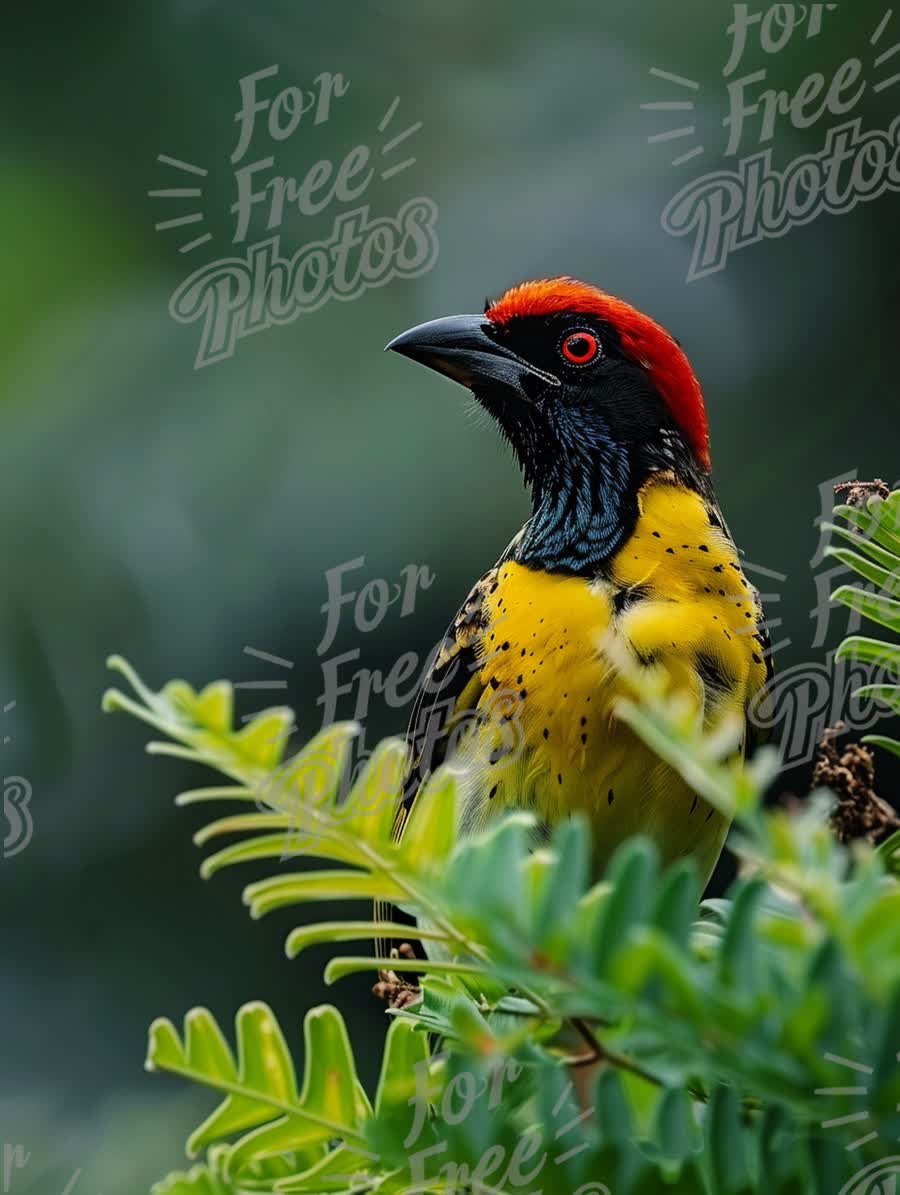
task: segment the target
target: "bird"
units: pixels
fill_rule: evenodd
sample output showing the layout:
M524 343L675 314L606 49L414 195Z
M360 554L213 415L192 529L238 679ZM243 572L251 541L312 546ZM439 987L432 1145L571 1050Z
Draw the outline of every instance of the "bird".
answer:
M743 755L754 739L750 713L771 679L771 657L760 596L748 580L713 490L707 415L701 386L679 342L657 322L620 298L569 276L521 282L484 306L483 314L449 316L416 325L385 347L468 388L510 446L531 495L531 515L495 564L474 585L425 669L408 730L409 768L395 831L399 837L421 787L438 766L450 763L459 776L458 832L473 835L513 809L533 814L535 846L547 841L560 821L580 813L590 824L595 872L601 876L618 846L636 834L650 836L664 863L690 855L705 886L719 858L729 826L725 813L711 806L616 715L617 701L629 692L623 661L630 667L662 670L672 691L687 692L711 734L727 717L744 728L736 752Z

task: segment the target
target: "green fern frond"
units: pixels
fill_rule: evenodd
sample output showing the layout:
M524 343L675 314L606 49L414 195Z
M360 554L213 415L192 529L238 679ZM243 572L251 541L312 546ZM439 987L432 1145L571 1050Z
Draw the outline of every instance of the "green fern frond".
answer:
M830 544L825 554L845 564L875 588L869 589L846 585L839 587L832 595L832 600L840 602L869 620L895 633L900 632L900 492L896 491L885 498L874 496L868 498L865 508L843 505L836 507L834 514L850 526L832 523L824 524L824 528L851 545L850 549ZM894 713L900 713L900 643L861 636L849 636L839 646L835 659L865 663L884 672L885 681L862 686L853 697L873 699ZM900 740L882 735L870 735L861 741L900 756Z
M546 1195L564 1195L583 1187L628 1195L663 1188L676 1195L831 1195L880 1150L875 1143L847 1152L859 1130L847 1117L842 1058L866 1065L869 1108L883 1140L900 1135L900 881L900 833L877 850L839 846L828 827L831 794L814 794L801 813L764 809L763 798L779 767L774 751L762 752L749 765L736 757L737 727L706 737L691 708L668 693L651 670L622 668L632 690L618 714L694 788L736 822L732 843L741 871L725 897L703 902L691 860L664 867L650 841L636 837L619 849L601 883L591 883L589 827L579 818L561 825L544 848L531 850L533 818L516 813L476 838L456 839L456 777L441 770L419 796L400 844L391 835L405 759L403 743L388 739L352 784L347 772L355 725L333 726L291 756L285 749L293 718L288 710L267 710L241 729L234 726L232 686L220 681L197 692L181 681L153 693L122 660L112 660L133 694L111 690L104 706L137 715L167 739L148 748L210 766L229 781L182 793L179 805L224 801L225 814L196 834L197 845L216 847L201 866L205 877L236 864L291 863L291 869L249 882L243 896L252 917L320 900L375 899L414 914L419 928L341 916L290 930L285 947L292 958L313 945L404 937L441 946L431 960L374 959L357 953L330 959L326 981L385 965L421 975L421 1001L392 1015L378 1087L371 1102L361 1087L343 1021L333 1008L314 1009L306 1018L303 1082L299 1082L285 1037L265 1005L247 1005L238 1014L234 1049L207 1011L190 1012L180 1033L168 1020L154 1023L147 1064L217 1091L221 1102L189 1138L190 1153L206 1152L206 1161L156 1187L155 1195L230 1195L418 1190L511 1189L507 1170L518 1143L530 1140ZM898 630L899 495L837 510L833 554L878 591L845 585L835 598L891 630ZM838 655L880 664L886 674L859 692L896 712L900 706L900 646L856 635ZM572 1030L587 1027L604 1065L585 1112L571 1092ZM443 1099L453 1083L491 1093L499 1078L503 1099L456 1121L446 1116ZM429 1157L428 1179L413 1182L419 1150ZM427 1115L413 1132L424 1074ZM567 1143L556 1131L564 1116L577 1126ZM330 862L329 870L301 870L302 859ZM445 1053L430 1055L431 1036L441 1039ZM889 750L900 750L895 740L869 736ZM518 1078L505 1086L508 1065Z
M371 1178L383 1178L386 1172L372 1155L365 1131L377 1108L380 1115L409 1114L409 1100L414 1088L416 1065L429 1066L427 1038L399 1019L390 1025L374 1109L361 1086L344 1022L339 1012L329 1005L310 1010L304 1021L305 1071L299 1085L290 1051L271 1009L255 1002L240 1009L236 1019L236 1055L212 1015L205 1008L188 1012L181 1034L169 1020L157 1020L150 1029L147 1069L174 1074L221 1093L222 1101L188 1139L188 1153L193 1156L215 1144L215 1168L199 1167L177 1179L187 1191L208 1192L230 1191L229 1183L267 1182L270 1190L289 1178L293 1185L331 1164L338 1153L345 1164L349 1156L368 1162L365 1172ZM165 1195L182 1195L177 1182L171 1191L164 1187Z

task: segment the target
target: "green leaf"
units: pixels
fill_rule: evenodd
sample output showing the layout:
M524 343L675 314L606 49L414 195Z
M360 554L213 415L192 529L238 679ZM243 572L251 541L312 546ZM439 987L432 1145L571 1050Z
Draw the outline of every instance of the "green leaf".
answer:
M394 1020L388 1030L374 1104L376 1115L383 1115L399 1107L407 1114L409 1107L409 1099L416 1089L416 1079L422 1068L427 1067L430 1055L426 1036L416 1031L411 1023L401 1020Z
M380 935L392 940L429 941L449 942L447 936L439 931L389 922L348 922L334 921L303 926L294 929L288 937L285 948L287 956L293 959L309 947L331 942L360 941L372 939Z
M304 1021L305 1065L304 1082L300 1100L305 1113L313 1112L323 1120L336 1124L357 1127L363 1118L371 1115L371 1109L364 1095L356 1073L354 1058L345 1024L340 1013L333 1006L323 1005L309 1011Z
M871 684L861 687L855 691L854 697L858 699L868 698L879 702L887 706L896 713L900 715L900 685Z
M175 804L180 807L217 800L255 803L257 798L253 790L242 786L210 786L181 792L175 799Z
M224 868L242 863L273 859L283 862L300 858L325 858L344 863L359 864L359 853L354 845L342 841L334 842L330 839L301 837L293 829L285 834L262 835L241 841L217 852L207 858L201 866L200 873L205 880Z
M221 1150L211 1150L207 1164L194 1166L189 1171L170 1174L166 1179L153 1185L150 1195L239 1195L239 1191L223 1176L222 1167Z
M680 1163L689 1157L696 1147L695 1141L698 1135L694 1124L692 1103L686 1091L682 1088L665 1088L657 1109L654 1139L663 1156Z
M665 872L656 900L652 923L677 945L687 947L690 940L691 928L697 913L700 893L696 866L692 860L687 859L675 864Z
M576 904L588 882L591 846L588 825L582 817L562 822L556 832L553 842L555 865L550 871L534 920L534 939L540 944L545 944L548 937L555 930L565 928L574 913ZM506 883L505 876L500 875L500 883Z
M404 894L389 877L358 871L322 870L303 873L291 873L270 878L248 886L245 890L244 898L254 918L258 918L274 910L291 905L327 900L379 900L397 904Z
M836 534L851 544L858 554L868 557L883 569L890 577L896 570L898 557L871 540L842 525L827 522L823 522L820 526L822 531L826 531ZM837 551L847 551L829 546L825 552L830 555L837 555Z
M835 659L840 660L847 659L871 664L882 667L900 677L900 647L881 641L859 636L851 636L844 640L835 653Z
M869 735L863 737L861 741L863 744L876 746L881 748L896 756L900 757L900 742L892 738L878 735Z
M884 860L886 868L895 874L900 870L900 830L897 830L876 848L876 854Z
M376 847L391 840L393 824L400 804L406 767L407 747L403 739L389 739L378 745L345 802L335 813L346 826L347 833Z
M657 853L647 839L636 839L619 848L612 861L608 876L612 891L600 912L593 950L593 965L597 974L603 975L616 951L622 948L631 929L642 922L649 912L657 871Z
M876 563L857 552L848 549L829 547L825 549L825 556L837 559L857 573L874 584L879 591L889 596L900 596L900 577L896 571L900 561L892 557L887 552L883 553L882 559L886 566Z
M620 1076L613 1070L605 1068L599 1074L594 1087L592 1104L594 1108L598 1135L601 1141L616 1146L626 1145L635 1135L634 1124L629 1105L623 1089Z
M398 972L406 971L424 974L453 975L480 975L484 969L475 963L449 962L417 959L411 960L386 958L356 957L348 957L332 958L324 971L324 981L329 986L341 979L360 972L370 972L377 968L392 969Z
M761 880L751 880L741 886L734 901L719 953L719 972L727 984L739 993L752 993L764 986L767 978L759 957L756 923L757 911L763 895L764 886Z
M260 1003L251 1003L240 1009L236 1021L239 1058L236 1084L245 1090L265 1094L265 1101L249 1096L230 1094L188 1140L188 1152L194 1155L207 1145L271 1120L274 1099L282 1107L295 1105L297 1101L296 1083L292 1060L274 1015L268 1007ZM206 1081L223 1078L220 1069L208 1067L209 1044L206 1040L211 1033L212 1017L205 1012L200 1028L186 1021L187 1038L186 1063L190 1070L204 1075ZM204 1045L198 1049L199 1040Z
M714 1191L719 1195L742 1195L753 1191L747 1154L747 1145L741 1123L741 1110L738 1095L733 1089L719 1086L714 1093L710 1104L707 1136Z
M197 696L193 712L198 723L220 733L225 733L231 729L233 714L233 688L230 683L223 681L209 683Z
M384 1169L370 1152L338 1146L317 1163L301 1173L275 1182L274 1190L285 1195L347 1195L377 1191L379 1195L400 1195L404 1188L393 1185ZM408 1189L408 1174L405 1182Z
M246 1133L227 1155L227 1175L229 1179L246 1181L246 1172L253 1170L259 1170L260 1164L279 1159L286 1161L289 1156L295 1164L290 1169L312 1165L326 1155L326 1140L320 1128L304 1119L289 1116L274 1120Z
M250 763L267 770L276 766L281 760L294 723L293 711L286 708L277 707L258 713L234 738L235 746L243 757Z
M892 631L900 631L900 602L890 598L878 596L858 587L842 586L832 594L832 600L839 602Z
M249 1146L239 1141L234 1151L241 1164L288 1149L300 1150L323 1145L335 1137L360 1145L359 1123L369 1110L358 1081L341 1015L327 1005L311 1011L305 1020L306 1069L302 1093L298 1095L294 1068L284 1037L271 1010L262 1003L251 1003L240 1008L236 1020L238 1060L234 1059L215 1020L206 1009L194 1009L186 1017L183 1043L169 1021L158 1020L151 1028L147 1068L165 1070L224 1093L224 1100L190 1137L187 1150L192 1154L212 1143L266 1127L271 1133L257 1132ZM234 1172L234 1163L228 1162L229 1172Z
M893 531L897 524L892 505L876 502L869 504L867 512L855 507L844 505L835 507L833 514L856 526L866 537L875 541L896 557L900 557L900 538Z
M208 824L194 835L194 844L198 846L206 845L212 838L228 834L239 833L256 830L275 829L291 829L291 820L287 815L272 813L268 814L255 813L230 816Z
M450 768L444 767L435 772L416 796L412 809L405 825L401 842L402 858L409 868L438 864L448 858L455 841L456 823L457 777Z
M283 753L284 740L278 738L278 729L271 719L278 711L268 711L269 723L257 727L257 718L233 739L246 757L268 773L258 787L259 799L291 817L296 825L305 827L304 811L335 807L339 798L349 759L351 746L360 731L356 723L337 723L321 731L301 751L275 769ZM272 755L272 746L277 744L277 751ZM274 728L275 738L269 736ZM292 723L294 716L288 711Z

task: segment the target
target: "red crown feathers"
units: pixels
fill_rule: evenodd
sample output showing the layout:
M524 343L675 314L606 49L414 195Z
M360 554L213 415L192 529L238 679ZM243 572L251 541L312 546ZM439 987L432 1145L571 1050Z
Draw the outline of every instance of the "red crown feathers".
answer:
M486 316L493 323L503 325L516 318L546 316L566 312L591 315L609 323L617 330L623 351L628 357L645 368L700 462L707 471L711 468L707 417L701 388L686 356L672 336L654 321L627 303L589 285L568 277L530 281L512 288L486 309Z

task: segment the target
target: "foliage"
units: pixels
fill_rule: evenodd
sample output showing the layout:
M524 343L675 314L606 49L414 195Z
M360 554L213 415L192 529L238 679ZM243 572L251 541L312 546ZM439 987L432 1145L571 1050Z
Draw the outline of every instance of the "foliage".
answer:
M896 490L886 498L876 495L868 498L864 508L854 505L839 505L833 513L842 523L826 523L823 528L843 542L826 548L826 553L850 568L869 584L865 587L846 585L835 591L832 598L894 633L900 633L900 493ZM863 662L883 671L883 677L856 690L854 698L870 699L900 715L900 643L863 636L850 636L843 641L836 654L836 658ZM890 867L900 874L900 836L899 832L880 847ZM868 735L861 740L900 757L900 740L884 735Z
M382 920L340 920L299 927L285 941L290 958L316 943L390 938L422 941L432 956L426 961L348 955L330 959L326 981L382 966L420 974L422 1001L392 1016L378 1088L371 1103L360 1085L343 1021L334 1007L315 1008L305 1017L303 1082L298 1083L290 1048L270 1009L248 1004L236 1016L236 1054L208 1011L193 1010L180 1032L166 1020L151 1029L148 1066L213 1088L222 1101L187 1143L190 1155L208 1150L205 1163L156 1187L164 1195L222 1195L233 1192L455 1191L676 1192L728 1195L835 1192L900 1134L900 883L891 872L895 849L844 848L828 830L829 794L817 792L798 813L762 807L778 763L768 750L746 765L734 759L732 732L705 739L691 709L666 693L662 680L642 669L619 713L709 801L736 820L731 842L740 870L725 899L704 901L690 860L663 867L649 841L634 838L619 851L601 883L591 882L588 827L578 819L561 825L546 849L530 850L530 817L515 814L476 839L456 840L456 777L443 769L422 790L401 843L391 837L405 754L401 741L384 742L357 777L347 774L354 725L332 726L295 755L284 758L291 711L270 709L236 731L230 685L220 681L197 693L182 681L152 693L122 660L112 660L135 693L108 692L105 708L127 710L168 736L148 749L214 767L230 784L183 793L179 804L222 800L238 807L196 835L200 846L234 837L203 862L206 877L232 865L277 860L292 867L247 885L243 896L253 917L306 902L364 898L413 912L417 928ZM896 631L899 539L890 529L900 498L836 511L857 529L834 528L851 545L830 550L883 592L844 587L834 596ZM900 652L892 645L855 637L840 652L879 662L900 677ZM602 1063L590 1095L579 1081L587 1043ZM898 703L900 687L870 686L886 704ZM330 861L329 870L293 870L300 858Z

